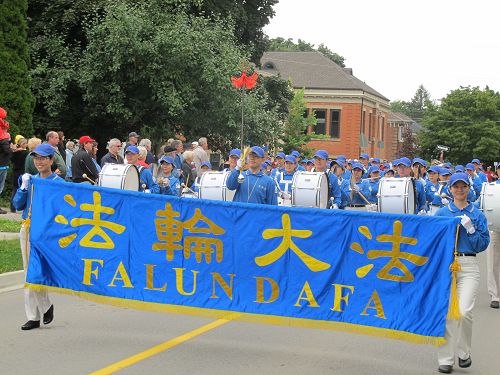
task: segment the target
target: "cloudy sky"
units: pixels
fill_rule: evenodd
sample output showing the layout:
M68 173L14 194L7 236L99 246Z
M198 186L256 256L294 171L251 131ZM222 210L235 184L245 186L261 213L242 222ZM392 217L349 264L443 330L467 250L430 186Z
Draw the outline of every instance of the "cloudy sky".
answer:
M280 0L275 7L276 14L264 31L272 38L277 37L300 39L316 45L323 43L346 59L345 64L353 69L354 75L392 100L410 100L421 83L430 92L432 99L439 99L461 86L479 86L483 88L487 85L492 89L500 92L500 0L342 0Z

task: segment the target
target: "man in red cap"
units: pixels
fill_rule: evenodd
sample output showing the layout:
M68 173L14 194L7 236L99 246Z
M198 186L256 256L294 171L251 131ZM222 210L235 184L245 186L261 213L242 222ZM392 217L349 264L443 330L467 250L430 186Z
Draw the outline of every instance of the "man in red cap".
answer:
M74 155L71 161L72 167L73 182L81 183L82 182L91 182L88 180L97 181L99 174L95 165L92 159L92 150L93 144L97 142L89 136L82 136L79 140L80 148L78 152ZM85 173L86 177L82 177Z

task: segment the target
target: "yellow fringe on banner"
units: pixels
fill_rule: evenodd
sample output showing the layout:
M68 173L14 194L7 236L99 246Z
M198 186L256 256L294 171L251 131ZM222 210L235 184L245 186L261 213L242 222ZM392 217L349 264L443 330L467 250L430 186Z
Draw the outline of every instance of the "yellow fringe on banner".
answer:
M95 302L120 307L131 308L140 310L198 316L219 319L233 320L254 323L259 323L286 326L309 328L315 328L354 333L400 340L417 344L431 344L437 346L443 346L447 341L442 337L425 336L407 332L347 323L328 321L321 320L321 321L308 319L255 314L185 306L172 305L111 297L98 295L86 292L75 291L70 289L48 286L37 284L25 283L25 286L36 291L50 291L75 296Z
M454 261L450 266L450 270L452 273L452 282L451 286L450 297L451 301L450 301L448 313L447 318L449 320L459 320L461 316L460 311L458 298L457 287L457 272L461 270L461 267L458 261L458 244L459 224L456 231L456 238L454 254Z

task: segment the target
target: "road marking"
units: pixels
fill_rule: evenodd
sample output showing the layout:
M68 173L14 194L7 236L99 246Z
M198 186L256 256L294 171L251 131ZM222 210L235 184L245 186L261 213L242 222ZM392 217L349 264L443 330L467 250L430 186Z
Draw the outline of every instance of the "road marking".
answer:
M108 366L104 368L91 373L90 375L100 375L111 374L122 369L174 347L188 340L218 327L231 321L232 320L220 319L213 322L186 333L142 352Z

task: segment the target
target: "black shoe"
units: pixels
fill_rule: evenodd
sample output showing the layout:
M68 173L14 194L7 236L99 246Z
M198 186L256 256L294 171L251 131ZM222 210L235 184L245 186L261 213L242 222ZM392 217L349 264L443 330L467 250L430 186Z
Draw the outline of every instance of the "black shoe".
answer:
M7 214L7 211L6 211L1 208L0 209L0 214Z
M452 373L453 369L453 366L451 365L440 365L438 369L439 372L442 373L448 373L446 374Z
M30 320L24 324L21 328L23 330L29 330L37 328L41 327L40 326L40 321L36 321Z
M53 317L54 307L52 304L51 306L43 316L43 322L45 325L49 324L53 321Z
M467 359L463 360L461 358L457 358L459 359L459 367L463 368L467 368L470 367L472 363L471 357L469 354L469 357Z
M492 308L499 309L500 307L500 302L498 301L491 301L490 306Z

